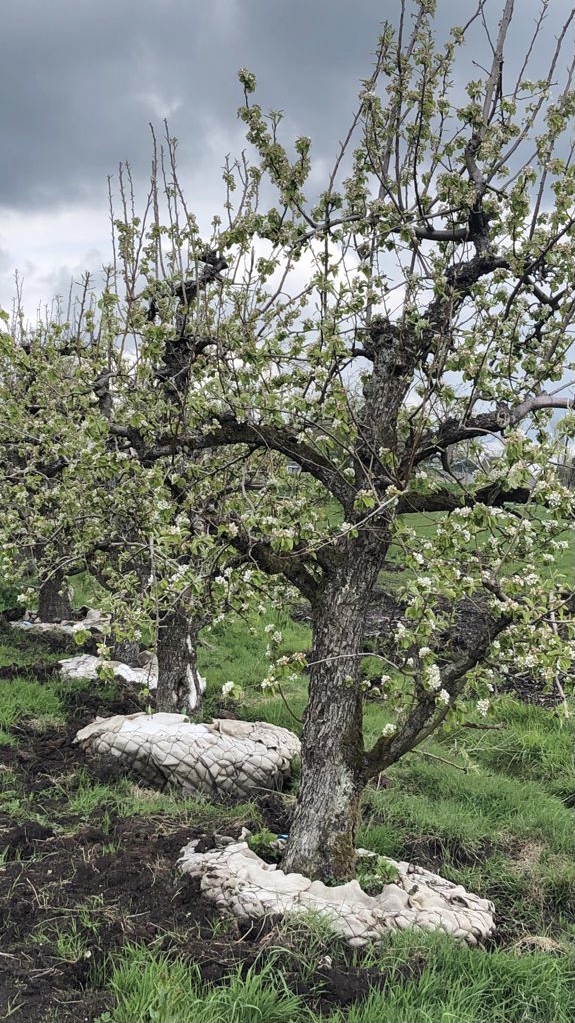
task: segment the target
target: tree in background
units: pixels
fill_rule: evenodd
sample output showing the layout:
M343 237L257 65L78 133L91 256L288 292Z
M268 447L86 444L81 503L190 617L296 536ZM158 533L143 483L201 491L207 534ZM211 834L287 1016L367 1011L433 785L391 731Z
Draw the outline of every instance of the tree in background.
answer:
M253 570L246 580L231 571L243 560L216 530L212 535L201 513L205 504L212 508L219 488L229 479L220 464L214 485L202 488L196 478L200 460L209 480L218 458L204 455L193 464L189 458L145 461L130 444L130 426L124 432L111 430L112 414L128 422L141 419L141 396L131 384L132 358L123 355L124 334L108 289L97 302L86 279L74 324L53 319L21 335L15 330L3 332L1 381L3 414L1 427L2 509L2 577L21 585L23 603L37 601L40 620L53 621L71 616L68 577L88 573L81 585L99 595L112 619L105 643L100 647L101 660L120 659L136 664L142 636L152 637L158 660L157 709L168 711L198 711L203 689L197 666L198 632L231 609L246 607L246 591L259 582ZM173 402L173 375L158 373L160 384L148 397L147 404L160 403L162 412ZM46 594L56 598L48 608Z

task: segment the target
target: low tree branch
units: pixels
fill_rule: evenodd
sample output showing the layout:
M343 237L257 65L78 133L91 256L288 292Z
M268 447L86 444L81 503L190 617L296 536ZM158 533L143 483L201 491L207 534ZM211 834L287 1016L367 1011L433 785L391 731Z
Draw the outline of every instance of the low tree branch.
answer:
M409 514L425 512L450 512L463 507L472 507L477 504L487 504L491 507L501 507L508 503L519 504L527 504L532 498L532 491L526 487L519 487L511 489L505 489L505 484L497 483L483 487L471 493L459 493L448 490L443 490L428 494L404 494L399 501L397 508L398 514Z
M370 750L364 753L364 764L367 778L376 776L407 753L416 748L420 743L433 734L446 717L455 700L464 688L467 673L483 659L493 641L510 623L509 615L503 615L496 620L486 615L483 629L474 646L464 657L445 666L441 672L441 686L450 696L449 703L437 705L437 693L422 691L416 703L408 713L406 718L392 737L381 736Z
M143 453L143 460L150 463L178 451L194 451L234 445L245 445L251 449L257 448L277 451L292 460L321 483L344 507L352 507L356 491L347 482L335 465L309 445L300 441L286 428L240 422L232 415L223 414L215 417L219 422L219 429L214 429L206 433L191 433L159 437L154 445Z

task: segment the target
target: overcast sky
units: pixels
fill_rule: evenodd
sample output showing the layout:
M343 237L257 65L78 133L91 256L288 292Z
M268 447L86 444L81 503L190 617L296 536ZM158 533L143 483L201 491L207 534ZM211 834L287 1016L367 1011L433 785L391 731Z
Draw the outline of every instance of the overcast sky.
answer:
M28 312L57 292L66 293L70 277L110 261L107 179L126 158L144 187L150 164L150 120L161 130L162 118L168 117L171 132L180 139L180 170L189 205L212 216L219 200L218 173L226 153L238 154L242 147L242 127L235 117L242 98L236 71L246 65L258 75L258 100L264 107L284 109L289 132L312 135L315 154L331 157L355 107L360 80L370 74L378 32L384 19L396 20L399 0L81 0L6 0L2 5L0 50L0 306L11 307L16 269L24 280L24 301ZM476 0L438 0L438 26L440 31L453 21L464 22ZM539 6L536 0L516 0L521 12L515 39L531 26ZM572 0L550 0L549 29L558 31ZM495 30L504 0L486 0Z

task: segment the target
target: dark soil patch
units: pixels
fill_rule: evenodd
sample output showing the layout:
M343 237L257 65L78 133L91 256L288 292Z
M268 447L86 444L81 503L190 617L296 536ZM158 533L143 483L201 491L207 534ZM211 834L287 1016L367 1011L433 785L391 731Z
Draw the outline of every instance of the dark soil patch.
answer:
M550 708L554 708L562 703L562 698L554 687L548 689L544 689L541 682L537 680L527 671L518 671L509 675L506 682L498 682L497 689L499 693L508 693L516 697L525 703Z
M65 726L40 730L32 720L13 729L18 745L0 747L1 776L5 783L3 808L0 812L0 847L6 856L0 870L0 1017L15 1023L95 1023L105 1012L113 1013L113 998L105 984L111 958L130 942L186 958L199 965L205 982L219 983L239 966L244 973L257 961L264 962L272 952L256 927L242 930L232 919L215 929L218 913L201 895L198 882L179 875L175 866L183 845L203 835L203 826L184 825L179 817L158 813L121 817L112 804L101 806L87 818L71 811L69 801L79 770L96 781L111 782L125 774L116 761L91 757L72 743L76 730L100 714L126 713L141 709L135 692L126 686L89 690L71 686L65 696L70 718ZM298 991L316 1011L366 996L370 987L398 980L357 966L349 949L320 969L313 981L304 978L303 959L287 954L280 967L291 990ZM267 827L276 833L288 830L292 807L284 795L268 793L258 804ZM415 976L408 966L405 981Z
M382 970L376 967L348 965L344 963L322 968L315 976L322 986L322 1000L326 1008L334 1004L345 1006L367 998L372 990L384 991L390 984L396 985L418 981L424 969L426 960L423 956L417 956L408 963L398 964L394 970ZM308 993L296 983L294 990L301 994Z
M102 637L91 635L82 644L78 645L73 635L35 634L30 636L25 630L13 629L2 620L0 615L0 635L5 641L8 646L28 652L32 649L39 652L43 651L55 654L76 656L80 653L96 654L98 645Z
M177 875L174 867L181 847L195 835L192 827L166 834L156 820L134 818L126 821L113 821L105 832L89 825L68 836L50 835L49 828L30 833L29 826L13 829L8 836L11 852L26 858L6 862L0 875L0 902L3 912L2 956L0 960L0 1005L5 1012L18 1005L10 1017L16 1023L54 1019L70 1022L95 1018L86 1014L86 993L96 1000L99 1014L111 1005L108 994L94 990L94 981L107 955L119 950L126 942L153 943L159 948L176 942L184 953L203 960L212 937L213 908L200 897L197 885Z
M266 827L275 834L288 834L290 829L295 803L288 796L278 793L268 792L256 800L258 806L265 821Z
M6 666L0 667L0 680L4 680L8 681L21 676L33 676L35 680L41 683L52 681L57 674L58 670L58 665L53 663L42 663L40 664L29 664L18 666Z
M155 710L155 696L153 692L144 696L140 687L120 680L116 680L104 686L100 684L95 685L88 691L82 686L63 684L59 694L65 710L69 719L68 724L69 731L76 731L88 724L98 716L112 716L118 714L131 714L141 712L146 709Z
M203 832L163 813L122 818L115 812L96 811L87 822L69 811L65 784L54 788L56 780L64 781L81 767L96 780L112 781L118 774L117 764L92 758L71 744L75 724L66 729L54 729L40 735L21 726L16 732L21 745L0 748L0 761L18 799L14 812L0 812L0 841L6 860L0 868L0 944L0 1018L8 1015L12 1023L92 1021L112 1007L109 993L97 987L106 956L119 951L126 942L172 948L205 966L207 978L224 976L238 960L236 931L224 943L213 940L214 908L200 896L198 883L177 875L176 864L182 846ZM250 941L241 943L241 958L253 962L259 950ZM20 817L32 809L40 815L42 821Z

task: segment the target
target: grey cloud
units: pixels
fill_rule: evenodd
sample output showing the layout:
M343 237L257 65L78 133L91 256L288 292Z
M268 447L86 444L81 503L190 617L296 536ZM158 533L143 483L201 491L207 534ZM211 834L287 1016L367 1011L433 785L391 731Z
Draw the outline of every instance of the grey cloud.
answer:
M215 0L210 4L191 3L187 0L101 0L96 4L81 0L21 0L3 12L0 46L1 106L0 204L20 208L43 207L82 200L105 189L106 178L123 158L129 158L137 173L145 174L150 154L148 122L169 113L171 130L182 139L183 156L197 166L204 158L206 119L234 129L236 111L242 99L235 73L242 64L254 69L261 79L261 100L264 105L284 108L301 129L313 134L320 146L330 142L353 108L359 78L367 75L380 21L396 7L394 1L368 0L351 5L347 0Z
M182 160L197 173L214 167L207 136L218 125L224 138L238 131L234 116L242 98L236 75L240 65L255 70L260 84L258 99L265 107L284 108L294 129L312 135L317 152L333 152L350 119L361 79L370 74L378 32L385 18L396 20L399 0L214 0L210 3L168 0L21 0L3 9L0 43L0 132L0 206L22 209L51 208L105 195L107 175L114 172L119 161L128 158L138 179L147 175L150 155L149 122L169 116L171 132L181 139ZM438 27L440 34L455 18L463 22L475 5L474 0L460 0L455 11L451 0L439 0ZM555 28L568 7L567 0L553 0ZM518 21L518 32L527 34L536 12L529 3L530 17ZM494 27L504 0L487 0Z

